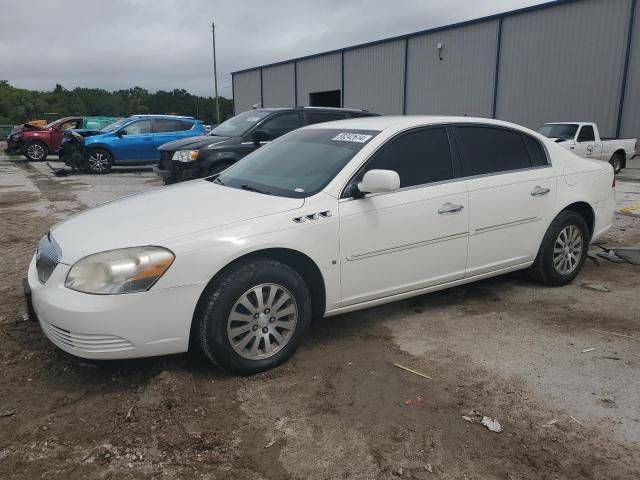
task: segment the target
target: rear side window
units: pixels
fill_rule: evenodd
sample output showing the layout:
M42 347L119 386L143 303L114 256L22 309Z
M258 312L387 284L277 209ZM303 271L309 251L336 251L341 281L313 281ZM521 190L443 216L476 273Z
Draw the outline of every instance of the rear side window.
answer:
M429 128L412 131L390 140L372 159L357 176L357 181L361 180L365 172L374 169L383 169L396 171L400 175L401 188L452 179L453 173L452 159L448 137L445 128Z
M346 119L347 115L343 113L325 112L307 112L305 115L307 124L309 125L326 122L339 120Z
M523 135L524 140L530 157L532 166L536 167L548 165L548 160L546 154L542 145L539 141L527 135Z
M154 119L154 132L158 133L182 131L185 130L184 125L186 123L178 120L168 119Z
M595 136L593 127L589 125L586 125L581 128L577 141L580 142L586 142L595 141Z
M522 136L519 132L499 128L479 126L460 126L455 128L456 139L461 155L462 170L463 176L471 176L527 168L531 166L531 161Z

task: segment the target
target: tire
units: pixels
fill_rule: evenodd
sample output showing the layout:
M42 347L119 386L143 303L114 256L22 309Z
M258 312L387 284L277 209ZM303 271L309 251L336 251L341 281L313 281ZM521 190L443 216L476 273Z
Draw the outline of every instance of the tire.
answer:
M86 172L98 174L105 174L109 172L113 166L113 156L107 150L95 148L88 151L84 164Z
M30 161L43 161L47 158L49 151L47 145L42 142L38 141L31 141L25 145L24 152L24 156Z
M622 170L624 162L624 159L620 153L615 153L612 157L609 162L612 166L614 170L614 173L617 174Z
M574 211L565 210L556 217L549 227L543 239L535 261L528 271L531 277L540 283L550 286L563 286L573 281L582 269L587 257L590 235L589 229L583 216Z
M281 262L268 259L258 259L235 266L206 288L200 301L194 318L198 342L203 353L223 370L243 375L253 374L273 368L283 363L296 351L309 327L311 319L311 298L307 285L297 272ZM262 303L258 302L257 291L262 291ZM272 306L276 314L269 310Z

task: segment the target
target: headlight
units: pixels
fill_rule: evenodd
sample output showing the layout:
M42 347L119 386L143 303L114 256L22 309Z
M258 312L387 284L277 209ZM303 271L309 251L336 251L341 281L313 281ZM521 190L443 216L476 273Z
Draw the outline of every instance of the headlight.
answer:
M189 162L194 161L197 159L199 152L198 150L180 150L175 152L172 158L174 160L182 162Z
M135 247L108 251L90 255L76 262L70 270L65 281L65 286L73 290L93 294L119 294L139 292L147 290L165 273L175 259L174 253L164 248L149 246L147 247Z

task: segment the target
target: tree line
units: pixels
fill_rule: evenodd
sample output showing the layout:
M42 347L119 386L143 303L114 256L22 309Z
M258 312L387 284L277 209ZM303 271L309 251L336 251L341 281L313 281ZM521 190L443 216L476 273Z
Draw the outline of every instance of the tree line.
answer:
M105 116L124 117L135 114L172 114L192 116L210 124L220 123L217 119L214 98L193 95L183 89L175 89L171 91L160 90L153 93L140 87L123 90L111 91L98 88L76 88L70 91L58 83L52 91L37 91L13 87L5 80L0 80L0 124L17 124L44 118L44 113L56 113L61 116ZM233 115L232 100L220 96L220 120L223 121Z

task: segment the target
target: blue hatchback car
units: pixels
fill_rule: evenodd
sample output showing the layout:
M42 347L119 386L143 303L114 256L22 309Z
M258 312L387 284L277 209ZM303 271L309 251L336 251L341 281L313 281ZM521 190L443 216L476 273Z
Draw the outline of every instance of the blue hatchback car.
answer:
M84 143L85 166L87 171L95 173L108 173L113 166L126 166L156 164L160 159L160 154L157 148L165 143L193 136L203 136L205 132L202 122L191 117L187 117L168 115L134 115L109 125L101 130L99 134L85 138Z

